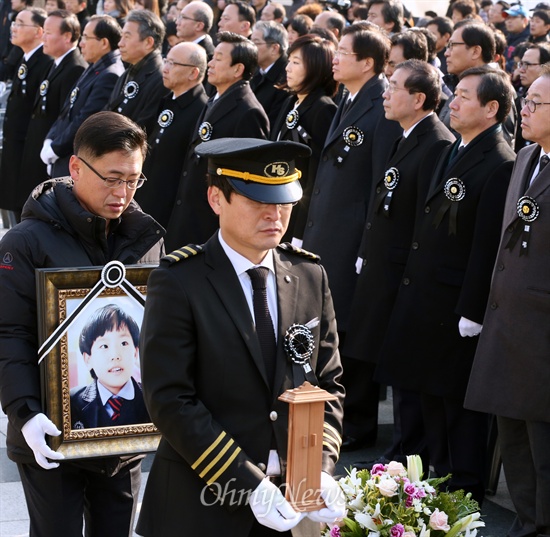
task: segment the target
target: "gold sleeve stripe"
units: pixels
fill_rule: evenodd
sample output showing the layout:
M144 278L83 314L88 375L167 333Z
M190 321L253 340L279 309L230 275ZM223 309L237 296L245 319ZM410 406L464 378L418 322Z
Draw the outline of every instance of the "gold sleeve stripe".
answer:
M342 440L340 434L334 427L329 424L325 422L324 423L324 430L325 428L327 433L331 433L338 445L341 445Z
M225 446L211 462L204 469L199 475L202 479L211 469L223 456L234 442L234 440L230 439L226 444Z
M338 458L339 454L339 450L336 448L335 448L333 444L327 442L323 442L323 446L327 447L330 451L332 451Z
M225 436L226 435L225 431L222 431L218 437L203 453L193 464L191 468L195 470L198 466L214 449L221 441Z
M210 485L218 479L220 475L222 475L237 456L240 453L241 449L238 445L235 450L231 456L227 461L214 476L207 481L207 484Z

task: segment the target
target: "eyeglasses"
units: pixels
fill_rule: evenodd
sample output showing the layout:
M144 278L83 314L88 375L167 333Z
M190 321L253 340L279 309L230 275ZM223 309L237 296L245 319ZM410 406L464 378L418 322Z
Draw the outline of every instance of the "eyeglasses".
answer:
M340 49L339 49L335 51L334 55L337 56L341 55L344 56L357 55L357 53L353 52L344 51Z
M33 27L38 27L38 25L34 24L26 24L22 23L19 21L13 21L11 24L11 28Z
M518 68L523 69L527 69L531 66L535 66L542 65L539 63L532 63L524 61L519 61L517 64Z
M406 91L410 93L409 89L407 88L402 88L398 87L395 85L390 84L387 89L386 91L390 94L394 94L396 92L394 91L401 90Z
M200 22L190 17L179 14L176 20L188 20L196 22Z
M454 46L461 45L469 46L464 42L455 42L449 41L447 45L446 44L446 49L451 50L452 50Z
M84 164L102 180L103 180L108 188L115 188L123 184L130 190L135 190L141 187L147 179L142 173L138 179L128 180L128 181L118 178L114 178L104 177L98 172L88 163L81 157L78 157Z
M542 105L550 105L550 103L546 102L536 102L533 100L528 99L524 98L521 98L521 107L527 107L530 113L535 113L537 108Z
M83 34L81 36L81 42L84 42L90 39L98 40L104 39L94 36L90 36Z
M171 68L175 65L178 66L182 66L195 68L198 66L191 64L181 63L173 61L172 59L164 58L163 61L165 65L169 66L169 68Z

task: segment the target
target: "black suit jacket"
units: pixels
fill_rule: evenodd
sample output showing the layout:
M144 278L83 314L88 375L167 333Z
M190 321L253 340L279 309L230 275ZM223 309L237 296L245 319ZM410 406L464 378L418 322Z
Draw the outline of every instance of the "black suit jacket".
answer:
M66 99L59 117L52 126L46 137L52 140L52 149L61 158L52 166L52 177L68 176L68 161L73 152L73 142L76 132L85 119L94 113L103 110L112 92L116 82L124 71L124 67L120 57L120 52L116 50L108 53L87 69L77 81Z
M312 151L312 155L307 158L296 158L296 166L302 173L300 180L303 190L303 197L293 210L289 226L284 240L290 240L294 237L302 238L307 218L311 196L319 162L329 128L337 109L332 99L319 89L309 94L298 107L298 122L290 129L286 121L288 113L295 108L297 97L289 96L281 108L279 116L272 129L271 140L290 140L308 145Z
M3 209L20 211L22 207L18 202L16 188L14 187L20 179L21 167L25 142L32 113L35 97L41 83L46 76L53 62L52 58L43 53L43 48L41 47L32 54L27 63L22 58L16 70L11 91L7 103L3 127L3 139L2 160L0 168L0 205ZM27 73L23 78L23 72Z
M439 158L428 194L416 222L409 254L384 342L381 351L382 361L379 365L380 380L405 388L413 386L420 391L437 396L463 399L478 338L460 337L458 323L461 316L482 324L488 296L492 271L498 246L505 198L515 156L502 135L500 126L493 126L479 135L449 164L450 158L456 151L459 141L445 149ZM464 197L458 201L450 201L444 191L448 181L461 180Z
M125 400L121 410L119 419L115 422L111 420L102 402L97 386L97 380L95 380L87 386L78 387L72 389L70 394L71 412L71 428L76 429L142 424L151 422L149 415L145 406L141 385L132 377L132 383L134 387L134 400Z
M256 97L264 109L269 119L271 127L273 126L277 119L282 106L288 95L287 91L274 87L286 80L286 69L287 59L286 55L282 55L273 65L265 75L262 75L259 70L255 73L250 82L250 86Z
M39 157L45 139L50 129L59 116L65 101L75 83L84 71L88 65L81 55L80 50L76 48L64 57L57 67L49 72L47 78L42 82L41 86L34 99L34 107L25 144L20 179L17 184L17 200L21 207L34 187L48 178L46 166Z
M163 436L149 476L137 531L149 537L177 536L184 526L189 533L238 537L247 536L255 518L247 503L247 491L253 491L263 478L269 450L276 447L285 471L288 434L288 405L277 399L287 389L303 384L303 374L296 374L283 349L284 334L291 324L308 322L317 317L320 322L313 330L315 344L312 365L322 387L339 398L325 405L325 432L323 440L323 469L332 474L340 445L343 389L339 382L341 371L334 314L325 270L312 259L281 248L274 251L278 310L278 346L274 389L270 388L253 320L237 275L215 234L204 246L203 251L182 261L170 263L171 255L151 274L140 341L143 390L149 413Z
M160 52L156 50L148 55L135 65L129 67L117 81L105 109L118 112L128 117L145 129L148 134L152 131L157 119L156 112L161 99L170 92L163 86L162 71L163 64ZM125 90L132 82L138 85L138 91L131 97L125 97Z
M209 206L206 195L207 189L206 181L207 161L196 156L193 149L202 141L199 132L199 126L206 122L211 126L211 139L230 137L245 137L267 139L269 135L269 121L262 107L252 92L247 81L240 81L231 86L216 102L212 96L204 108L195 128L188 151L177 194L168 226L166 240L167 250L175 249L190 242L199 243L206 241L218 226L217 217Z
M346 330L353 293L357 277L355 265L364 228L373 185L382 175L394 141L401 135L402 130L397 122L385 120L382 95L388 85L385 77L381 75L370 79L358 93L351 108L342 116L345 101L340 104L332 123L322 152L303 236L303 247L320 255L329 277L337 315L339 330ZM346 135L351 132L353 141Z
M376 363L403 274L411 246L415 220L426 198L434 165L443 150L454 141L454 137L433 113L421 121L406 138L400 138L395 144L394 151L386 166L387 170L393 168L398 177L396 186L390 183L391 189L386 187L386 172L378 178L369 209L361 246L360 255L364 261L354 294L344 351L345 356Z
M195 131L195 126L207 100L203 86L199 84L173 100L173 94L168 95L161 101L158 112L158 119L154 129L149 136L149 142L150 150L144 163L143 172L148 179L142 188L137 190L135 198L146 213L151 215L162 225L166 228L169 220L190 141ZM168 126L162 127L163 119L166 111L173 113L173 118Z

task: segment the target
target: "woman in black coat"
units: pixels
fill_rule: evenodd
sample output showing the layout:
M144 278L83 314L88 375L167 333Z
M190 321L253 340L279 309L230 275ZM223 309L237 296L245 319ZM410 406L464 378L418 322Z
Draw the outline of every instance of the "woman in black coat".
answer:
M302 199L294 210L284 241L294 238L301 239L307 216L311 194L321 152L331 123L337 108L332 99L337 89L337 84L332 75L332 62L334 51L332 43L317 36L309 34L297 39L289 49L289 58L286 70L288 79L282 87L287 89L291 94L283 106L272 130L271 139L276 140L289 140L306 144L311 148L312 154L310 158L297 159L296 166L302 173L301 182L304 194Z

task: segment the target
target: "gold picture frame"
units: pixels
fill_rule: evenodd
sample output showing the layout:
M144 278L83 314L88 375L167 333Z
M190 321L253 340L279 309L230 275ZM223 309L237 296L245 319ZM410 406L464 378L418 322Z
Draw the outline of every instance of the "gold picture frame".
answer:
M96 426L78 422L76 429L71 417L71 393L81 386L86 375L93 373L82 365L81 353L77 351L79 331L87 318L107 304L126 310L141 328L147 280L154 265L125 266L116 260L102 267L61 269L37 269L37 286L40 348L39 357L41 372L42 396L45 413L61 431L61 436L49 438L51 448L63 454L66 459L127 455L155 451L160 440L160 433L151 421L121 425L106 425ZM142 397L139 383L135 378L139 373L139 368L133 368L131 379L136 389L135 399ZM94 374L88 378L92 387L94 382L98 383Z

